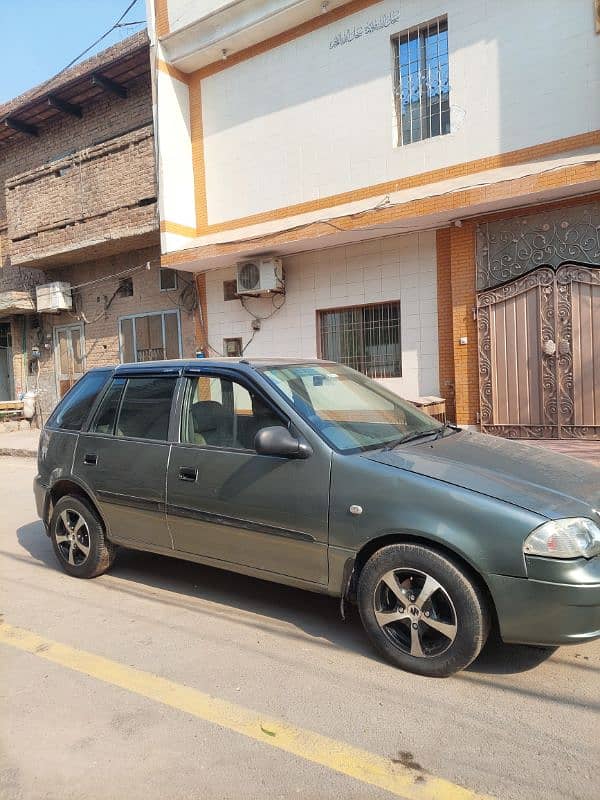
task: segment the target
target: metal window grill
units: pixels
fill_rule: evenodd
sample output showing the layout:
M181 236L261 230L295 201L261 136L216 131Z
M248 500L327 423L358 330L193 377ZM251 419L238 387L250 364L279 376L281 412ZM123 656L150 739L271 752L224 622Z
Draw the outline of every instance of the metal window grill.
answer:
M373 378L401 377L400 302L390 302L380 304L323 311L319 313L321 354L323 358L339 362L355 369Z
M399 143L403 145L440 135L450 133L448 30L447 17L441 17L433 21L410 28L394 39L394 60L395 96Z

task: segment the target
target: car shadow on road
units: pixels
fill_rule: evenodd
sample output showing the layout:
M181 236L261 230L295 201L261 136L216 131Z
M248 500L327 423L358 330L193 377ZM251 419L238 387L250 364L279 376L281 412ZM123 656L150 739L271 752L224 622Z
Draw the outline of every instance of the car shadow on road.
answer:
M160 597L161 602L198 611L193 601L204 600L222 607L260 615L266 620L281 621L298 629L312 638L375 660L380 660L370 646L362 628L357 608L346 603L346 621L341 620L339 599L199 564L144 552L122 549L109 575L131 584L131 590L122 586L121 591L142 596L144 589L164 590L170 594ZM496 632L492 632L486 646L477 660L468 668L468 672L502 675L516 674L533 669L551 656L557 649L503 644ZM36 562L54 570L59 569L49 538L44 533L42 523L36 520L17 529L18 542Z

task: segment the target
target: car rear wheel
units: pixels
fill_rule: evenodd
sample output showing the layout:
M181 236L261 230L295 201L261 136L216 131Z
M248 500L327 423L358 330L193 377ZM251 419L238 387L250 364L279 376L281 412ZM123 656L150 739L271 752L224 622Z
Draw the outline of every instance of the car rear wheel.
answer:
M70 575L82 578L92 578L104 573L112 566L116 556L117 547L106 539L101 521L91 505L82 498L68 495L59 499L54 508L50 523L50 534L55 553L62 568Z
M480 588L457 563L429 548L414 544L395 544L380 549L366 563L359 578L358 599L362 622L371 641L387 660L405 670L432 677L446 677L466 667L477 657L487 639L490 623L485 598Z

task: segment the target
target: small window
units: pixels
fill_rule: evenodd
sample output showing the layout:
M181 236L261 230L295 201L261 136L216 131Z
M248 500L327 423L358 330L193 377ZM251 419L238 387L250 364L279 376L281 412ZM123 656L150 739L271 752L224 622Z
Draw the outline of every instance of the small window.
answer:
M441 17L433 21L410 28L393 40L394 56L394 90L395 94L399 144L403 145L429 138L450 133L449 75L448 30L447 17Z
M228 280L223 282L223 295L224 301L230 301L238 299L239 295L237 293L237 282L234 278L233 280Z
M226 357L241 357L243 352L242 339L238 337L234 338L227 338L223 339L223 352Z
M259 395L238 383L227 378L209 375L190 380L182 420L182 441L194 444L233 449L253 450L256 433L263 428L285 424L282 420Z
M120 280L117 292L117 296L122 297L129 297L133 296L134 292L133 285L133 279L131 277Z
M167 268L160 268L160 291L173 291L177 289L177 273L175 270Z
M320 354L322 358L342 363L373 378L401 377L400 302L391 302L379 304L342 308L319 312Z
M172 401L177 379L169 377L142 377L129 379L126 385L116 428L116 435L120 436L156 440L167 440Z
M121 378L116 378L112 383L102 400L96 414L90 429L91 432L110 434L114 433L116 418L122 393L126 380Z
M87 373L70 389L53 413L48 422L48 426L65 430L79 431L86 420L98 395L110 376L110 370L99 370Z
M135 315L131 317L124 317L120 319L120 346L122 363L130 363L179 358L181 358L179 313L175 310L155 313Z

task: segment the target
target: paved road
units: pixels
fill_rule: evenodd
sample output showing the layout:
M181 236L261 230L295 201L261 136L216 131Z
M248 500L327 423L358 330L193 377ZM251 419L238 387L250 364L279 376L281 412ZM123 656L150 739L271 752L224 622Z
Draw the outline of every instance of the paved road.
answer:
M456 800L466 796L458 787L501 798L597 798L600 781L600 644L553 651L492 645L468 671L452 679L437 681L405 674L379 661L364 638L356 614L343 624L335 600L157 556L123 552L112 573L90 582L69 578L57 568L49 541L35 517L31 491L34 461L0 457L0 612L0 798L80 800L180 800L226 798L386 798L399 796Z

